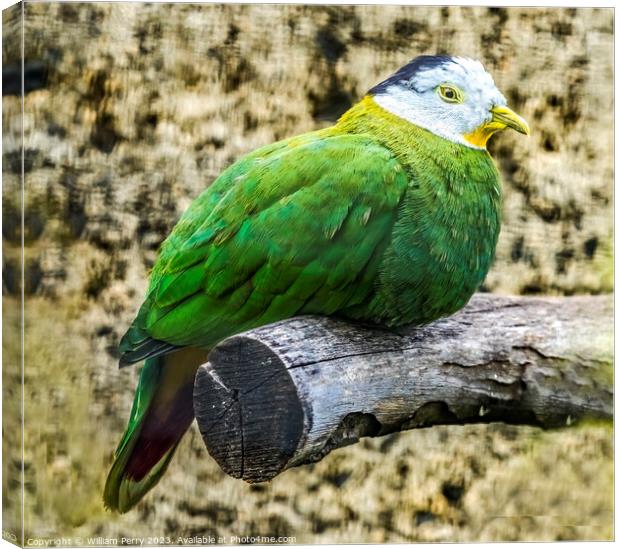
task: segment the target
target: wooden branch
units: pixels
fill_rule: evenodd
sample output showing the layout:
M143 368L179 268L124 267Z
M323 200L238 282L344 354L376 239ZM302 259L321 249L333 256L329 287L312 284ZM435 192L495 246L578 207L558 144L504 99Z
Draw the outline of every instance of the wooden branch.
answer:
M210 453L226 473L253 483L269 480L287 468L320 460L333 449L356 442L363 436L378 436L401 430L447 424L497 421L551 427L568 425L582 418L612 418L613 395L612 353L613 325L611 297L523 298L478 294L462 312L424 327L389 330L361 326L323 317L299 317L253 330L225 340L213 349L206 364L198 369L194 392L194 404L198 425Z

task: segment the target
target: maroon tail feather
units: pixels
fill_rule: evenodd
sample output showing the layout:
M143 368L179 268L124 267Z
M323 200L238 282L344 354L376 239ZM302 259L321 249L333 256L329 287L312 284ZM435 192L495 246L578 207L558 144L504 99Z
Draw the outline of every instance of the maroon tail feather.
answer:
M174 400L172 407L163 418L156 408L151 408L148 413L141 428L140 434L136 442L135 448L129 459L125 469L128 477L138 482L143 479L168 451L176 445L190 426L194 418L193 404L192 399L193 383L189 382L182 386Z

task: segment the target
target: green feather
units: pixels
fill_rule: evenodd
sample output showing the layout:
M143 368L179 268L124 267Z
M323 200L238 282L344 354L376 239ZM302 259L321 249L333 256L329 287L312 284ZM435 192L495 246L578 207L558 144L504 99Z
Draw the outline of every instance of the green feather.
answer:
M349 298L355 294L357 301L371 290L371 276L363 276L365 268L378 266L371 259L378 247L385 247L408 181L394 156L367 136L332 133L321 131L296 139L295 146L277 147L265 156L255 153L253 162L244 161L222 174L229 187L225 192L219 180L198 199L199 203L212 203L211 193L221 197L210 209L201 211L191 207L163 246L152 276L146 312L140 314L135 332L148 333L152 338L180 345L212 346L223 338L240 331L305 311L306 304L314 311L321 301L325 315L354 304ZM365 292L353 284L365 280ZM182 231L185 241L178 237L177 231Z
M484 279L492 261L500 227L501 191L499 175L487 150L474 149L443 139L379 108L370 98L366 98L343 117L340 123L344 131L370 133L394 154L408 174L409 184L391 232L391 240L381 259L373 293L365 302L341 312L346 316L391 326L413 323L422 324L453 313L463 307Z

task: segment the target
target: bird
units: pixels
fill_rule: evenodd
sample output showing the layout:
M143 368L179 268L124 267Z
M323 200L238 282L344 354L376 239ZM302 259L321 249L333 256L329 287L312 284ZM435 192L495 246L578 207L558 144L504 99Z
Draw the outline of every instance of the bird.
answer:
M119 346L121 367L144 361L126 431L118 445L103 493L106 508L123 513L134 507L164 474L180 441L194 419L192 391L196 368L207 360L209 350L228 336L297 315L325 315L388 327L426 324L460 310L482 283L492 263L500 229L502 179L486 145L493 134L508 127L529 136L528 123L507 106L507 101L481 63L471 58L447 55L419 55L369 91L333 125L260 147L230 165L190 205L161 246L151 273L145 299Z

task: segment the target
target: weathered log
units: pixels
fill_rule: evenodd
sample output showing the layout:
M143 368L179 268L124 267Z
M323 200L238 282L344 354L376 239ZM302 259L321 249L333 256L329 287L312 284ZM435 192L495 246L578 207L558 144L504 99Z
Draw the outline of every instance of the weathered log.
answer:
M479 294L458 314L423 327L388 330L320 317L298 317L231 337L215 347L197 373L194 392L196 419L208 450L226 473L253 483L269 480L289 467L318 461L332 450L358 441L362 436L378 436L397 431L441 424L462 424L476 422L501 422L534 425L546 428L564 426L584 418L611 419L613 402L612 345L613 331L611 296L552 298L505 297Z

